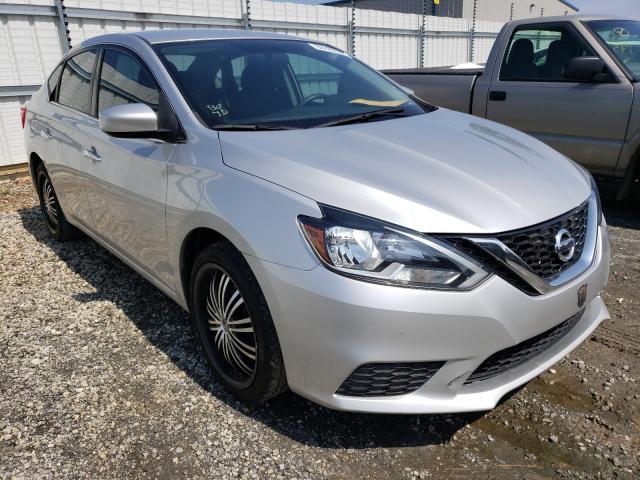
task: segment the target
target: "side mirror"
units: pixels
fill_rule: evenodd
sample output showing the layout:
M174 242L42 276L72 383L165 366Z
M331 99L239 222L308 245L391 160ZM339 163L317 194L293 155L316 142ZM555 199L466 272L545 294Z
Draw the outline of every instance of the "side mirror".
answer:
M609 81L611 77L603 60L597 57L575 57L570 60L565 68L564 77L565 79L580 82L602 82Z
M99 123L100 129L106 133L116 136L147 136L158 132L158 115L148 105L140 103L113 106L104 110L99 115Z

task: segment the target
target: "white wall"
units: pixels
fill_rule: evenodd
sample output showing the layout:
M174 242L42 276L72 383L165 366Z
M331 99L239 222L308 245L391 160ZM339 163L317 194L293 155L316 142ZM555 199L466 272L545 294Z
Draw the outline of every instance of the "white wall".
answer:
M506 22L510 21L511 4L514 8L513 13L513 20L544 16L552 16L576 13L575 11L566 5L557 0L477 0L477 20ZM464 0L463 7L463 16L468 19L472 19L473 6L474 0Z

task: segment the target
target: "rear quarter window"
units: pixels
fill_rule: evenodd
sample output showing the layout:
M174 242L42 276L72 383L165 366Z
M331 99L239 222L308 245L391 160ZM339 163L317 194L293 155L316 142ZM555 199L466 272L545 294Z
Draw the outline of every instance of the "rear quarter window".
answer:
M55 68L53 72L50 76L47 83L48 93L48 100L55 100L59 78L62 71L62 63Z

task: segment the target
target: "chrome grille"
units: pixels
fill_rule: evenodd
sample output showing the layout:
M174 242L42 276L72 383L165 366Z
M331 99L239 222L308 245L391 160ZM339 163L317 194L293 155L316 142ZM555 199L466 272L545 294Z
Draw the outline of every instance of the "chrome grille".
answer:
M546 280L551 280L576 263L581 257L584 247L587 230L588 208L588 201L583 205L560 217L534 227L499 235L495 237L502 242L524 261L536 274ZM566 262L560 260L555 250L555 238L558 231L565 228L575 240L575 251L572 259Z
M372 396L383 396L402 395L414 392L427 382L442 366L445 362L414 362L410 363L369 363L360 366L345 380L335 393L340 395L365 397Z
M550 348L564 337L578 322L584 313L584 309L555 327L521 343L498 352L492 355L483 362L468 378L464 384L469 384L490 379L506 372L520 365Z

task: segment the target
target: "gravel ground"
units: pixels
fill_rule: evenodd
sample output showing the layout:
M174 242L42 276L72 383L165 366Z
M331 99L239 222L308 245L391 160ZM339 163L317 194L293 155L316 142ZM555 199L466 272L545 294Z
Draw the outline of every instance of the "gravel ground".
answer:
M190 478L385 478L512 479L575 478L639 478L640 468L640 214L607 207L614 249L612 276L605 297L613 317L568 358L503 401L495 410L475 415L392 416L337 413L315 405L289 392L253 411L247 411L213 382L194 342L186 313L90 239L63 244L52 241L47 235L27 179L0 185L0 478L113 478L117 477Z

